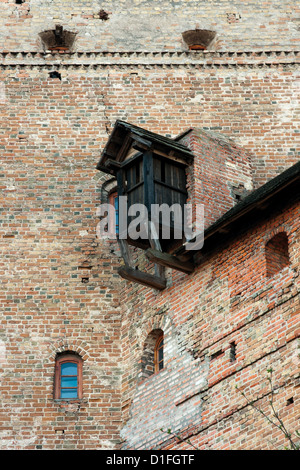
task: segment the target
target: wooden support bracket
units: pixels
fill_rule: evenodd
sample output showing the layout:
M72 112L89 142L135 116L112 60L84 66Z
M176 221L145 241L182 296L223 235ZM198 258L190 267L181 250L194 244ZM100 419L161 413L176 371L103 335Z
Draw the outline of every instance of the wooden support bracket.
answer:
M150 287L160 290L166 289L166 280L160 277L149 274L130 267L126 266L118 269L118 272L121 277L127 280L131 281Z
M151 262L183 272L187 274L192 273L194 269L194 265L190 262L185 262L181 261L176 257L166 253L150 248L145 252L145 255Z

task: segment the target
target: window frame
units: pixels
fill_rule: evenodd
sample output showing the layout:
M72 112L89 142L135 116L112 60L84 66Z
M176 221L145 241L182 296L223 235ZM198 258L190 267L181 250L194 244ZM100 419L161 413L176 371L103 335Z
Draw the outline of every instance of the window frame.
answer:
M54 394L54 398L56 399L69 401L82 399L83 392L82 383L82 372L83 366L82 368L83 363L82 359L78 354L72 353L64 353L56 356L55 367L55 375ZM61 366L65 363L75 363L77 366L77 397L69 397L61 398Z
M109 214L109 232L110 232L114 233L117 237L119 234L119 195L117 189L115 189L110 192L108 199L109 204L113 206L115 211L114 214L115 218L113 221Z
M161 371L164 367L164 335L165 334L161 333L156 342L154 350L154 373L157 373ZM162 351L162 358L160 361L159 357L159 353L161 349ZM162 366L160 369L160 364L162 361Z

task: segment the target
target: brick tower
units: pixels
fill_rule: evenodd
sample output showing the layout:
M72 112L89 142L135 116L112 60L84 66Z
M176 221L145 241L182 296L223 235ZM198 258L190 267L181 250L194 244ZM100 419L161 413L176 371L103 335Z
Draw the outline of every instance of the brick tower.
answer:
M125 1L2 0L0 37L1 259L1 319L0 358L1 400L0 445L2 450L189 449L191 444L200 449L267 449L291 445L285 436L248 405L245 395L271 418L269 376L271 368L274 406L294 439L299 412L299 76L299 13L291 0L273 0L271 7L255 1ZM204 245L188 251L184 241L159 246L151 239L139 246L99 236L99 206L129 187L120 180L135 157L160 161L160 173L151 175L165 189L162 198L177 188L192 204L204 204L205 224ZM185 188L167 178L178 171L186 176ZM134 169L134 179L142 176Z

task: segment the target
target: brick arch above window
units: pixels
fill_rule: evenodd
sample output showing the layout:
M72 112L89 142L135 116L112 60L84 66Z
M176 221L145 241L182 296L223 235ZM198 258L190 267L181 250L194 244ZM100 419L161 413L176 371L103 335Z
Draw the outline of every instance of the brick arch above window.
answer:
M59 354L71 352L78 355L85 361L90 358L90 352L91 346L84 341L74 339L66 338L60 338L60 339L48 345L50 352L49 360L54 361Z

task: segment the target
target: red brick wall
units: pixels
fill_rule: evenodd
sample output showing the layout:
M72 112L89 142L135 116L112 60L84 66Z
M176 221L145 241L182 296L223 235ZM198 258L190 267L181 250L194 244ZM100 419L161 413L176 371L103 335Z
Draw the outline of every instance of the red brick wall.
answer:
M288 444L280 432L249 407L241 392L259 405L271 419L269 376L268 369L273 368L274 404L295 439L298 422L299 399L298 395L299 377L298 345L300 308L297 291L299 284L299 201L250 223L234 239L219 246L203 260L192 276L168 272L169 288L160 293L134 284L124 283L124 294L126 298L126 322L123 326L131 339L128 360L133 370L141 354L146 334L159 325L165 332L165 346L166 364L164 370L156 375L137 383L131 391L132 381L128 383L128 396L133 397L127 424L123 430L124 448L145 448L160 445L164 448L190 448L187 439L201 449L259 449L278 448ZM283 228L289 237L290 264L269 278L266 268L265 244L272 235ZM161 429L169 429L186 441L184 445L162 433ZM231 344L235 342L235 361L232 357ZM292 397L294 401L290 406L287 400Z
M56 57L1 56L0 132L1 164L1 251L2 289L0 297L1 313L1 446L5 449L113 448L119 441L120 431L126 423L122 436L130 446L132 420L127 422L137 382L144 339L158 321L171 322L176 333L170 358L175 376L180 377L183 365L191 376L202 360L204 347L209 355L220 349L218 341L227 333L221 348L227 355L230 341L237 340L237 361L241 360L240 349L243 341L252 355L251 344L232 333L235 326L251 320L248 331L259 336L258 343L265 350L264 333L271 344L272 325L265 323L262 332L256 330L255 316L272 311L285 326L283 333L278 325L278 342L286 333L287 342L283 365L294 353L293 337L297 326L295 287L298 281L296 214L292 210L258 228L257 236L244 243L233 241L231 254L225 250L217 253L190 277L176 273L167 276L174 281L163 294L134 285L120 293L120 288L128 285L116 273L120 260L116 248L96 237L97 218L96 209L101 199L104 177L95 169L100 154L117 117L162 134L174 136L191 127L221 132L251 153L256 185L261 184L298 160L296 145L298 127L295 101L289 98L297 95L294 56L287 55L288 64L266 65L267 57L259 58L265 65L248 64L249 56L234 57L232 69L225 64L230 57L213 56L221 65L209 65L207 57L199 65L173 64L174 57L143 56L140 65L127 65L118 58L94 57L95 65L88 56L63 59L59 68ZM68 348L83 356L83 401L66 407L53 400L54 354ZM263 245L283 222L285 229L290 239L290 266L271 280L265 280ZM191 426L189 403L197 407L198 397L181 402L184 396L199 390L183 389L179 381L170 394L175 400L170 406L179 410L177 416L187 416L186 426ZM220 370L211 378L212 369L224 359L221 355L210 367L199 365L198 378L213 387L209 400L219 396L212 381L223 376ZM209 409L211 446L221 446L216 439L213 409ZM262 378L268 361L261 362L258 354L252 361L259 366ZM62 80L49 78L49 72L58 69ZM294 378L294 364L287 362L285 369ZM198 412L196 423L199 427L205 414ZM241 295L243 303L241 308L233 308ZM107 58L114 63L109 68L103 63ZM233 447L248 445L235 440ZM161 438L154 431L153 442ZM241 246L247 247L245 257ZM160 64L146 63L158 60ZM280 363L275 359L274 368Z
M272 276L289 264L289 251L288 240L285 232L281 232L276 235L269 240L266 245L266 256L267 274L270 278Z

